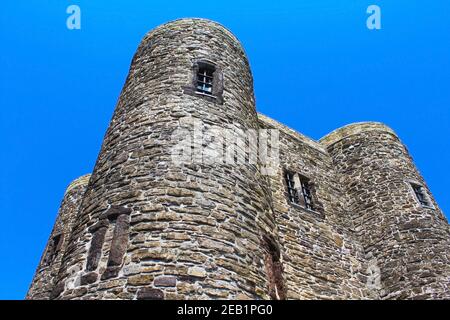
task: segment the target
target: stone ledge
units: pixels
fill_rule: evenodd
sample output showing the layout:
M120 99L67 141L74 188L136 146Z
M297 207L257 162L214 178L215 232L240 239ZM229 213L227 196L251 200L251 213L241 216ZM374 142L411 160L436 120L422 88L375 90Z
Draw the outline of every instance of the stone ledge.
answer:
M258 113L258 120L263 123L281 131L299 141L304 143L310 147L322 153L327 154L327 152L321 144L314 140L304 135L285 125L271 118L260 113Z
M65 192L66 194L77 187L87 185L90 179L91 175L92 174L86 174L72 181L67 188Z
M379 122L361 122L357 123L353 123L337 129L333 131L319 140L319 143L323 145L324 147L328 147L334 144L347 137L365 132L372 131L380 131L388 133L398 138L396 134L391 128L384 124Z
M154 35L164 29L176 28L181 27L185 24L193 24L191 25L199 24L203 24L216 27L222 31L226 35L235 43L236 47L240 50L245 53L245 51L242 45L237 36L233 34L230 30L221 24L215 21L209 19L203 18L193 17L191 18L181 18L170 21L159 25L145 35L142 40L140 46L144 43Z

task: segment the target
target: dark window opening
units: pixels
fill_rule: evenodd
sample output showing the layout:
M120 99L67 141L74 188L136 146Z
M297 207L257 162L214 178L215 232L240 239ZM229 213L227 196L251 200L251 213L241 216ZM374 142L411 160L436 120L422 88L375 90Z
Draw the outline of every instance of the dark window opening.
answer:
M311 210L313 210L313 200L312 196L311 187L308 179L302 177L300 178L301 186L301 192L304 200L305 208Z
M268 286L269 296L274 300L282 300L286 299L285 288L283 278L283 268L282 263L280 260L280 252L274 241L264 236L264 243L265 255L264 262L267 275L268 279Z
M93 234L90 247L88 253L86 268L87 271L93 271L97 269L99 262L101 257L103 244L105 239L105 237L107 230L107 224L98 223L88 230Z
M214 66L210 65L203 64L203 65L199 67L197 74L197 82L196 91L202 93L211 95L213 92L213 81L214 77L213 75L215 70Z
M59 251L61 246L61 234L58 234L51 238L50 242L48 246L47 252L44 263L45 265L49 265L53 262Z
M102 252L106 234L108 229L113 230L113 236L110 243L107 266L103 273L101 278L103 280L115 277L118 275L122 265L123 259L127 249L129 238L129 216L133 210L129 208L113 205L101 215L99 221L88 229L93 234L87 260L86 271L94 271L98 268L99 262L102 256L103 252ZM95 281L98 279L96 277L88 281Z
M288 197L290 202L295 204L299 204L299 199L297 190L295 186L294 173L290 172L286 172L285 177L287 187Z
M431 207L431 204L429 200L428 199L426 191L424 187L420 185L416 184L411 184L417 199L422 206Z

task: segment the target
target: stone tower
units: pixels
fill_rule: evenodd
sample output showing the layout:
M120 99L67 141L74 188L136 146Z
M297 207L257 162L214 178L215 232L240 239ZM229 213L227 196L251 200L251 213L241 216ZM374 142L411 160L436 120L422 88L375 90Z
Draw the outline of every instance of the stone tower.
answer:
M58 213L54 227L52 231L45 250L35 274L34 278L27 296L36 299L48 299L53 289L58 272L61 265L61 261L63 256L66 251L69 241L70 234L79 213L78 211L90 177L90 175L85 175L75 180L67 187Z
M354 124L335 131L318 142L302 135L256 112L251 70L242 46L233 34L217 23L202 19L181 19L160 26L146 35L137 50L91 177L86 176L73 183L67 190L53 231L28 293L27 299L328 299L449 298L449 227L407 151L392 130L379 123ZM264 173L263 158L252 158L256 140L251 138L259 129L276 132L279 159L271 175ZM181 149L189 151L189 162L174 162L174 150L179 150L180 141L189 141ZM213 162L211 150L217 147L235 161ZM235 140L232 152L221 144L227 137L225 131L234 133L243 140ZM204 135L215 128L225 129L212 136ZM193 133L193 140L184 139Z
M351 125L332 133L322 140L333 159L337 176L344 188L347 208L351 215L359 242L363 245L370 269L381 271L381 284L379 292L381 298L402 299L409 298L450 299L450 245L449 226L422 177L416 168L408 151L393 131L384 125L363 123ZM417 201L414 188L422 188L423 199Z

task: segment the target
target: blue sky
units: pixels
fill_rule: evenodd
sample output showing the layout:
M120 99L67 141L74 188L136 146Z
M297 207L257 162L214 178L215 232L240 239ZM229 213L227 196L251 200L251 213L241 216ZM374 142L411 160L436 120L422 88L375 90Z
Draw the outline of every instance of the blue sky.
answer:
M449 138L450 134L450 4L449 0L415 1L348 0L242 1L213 1L207 2L175 1L31 0L25 1L3 1L0 16L0 132L1 146L0 169L0 299L20 299L24 297L50 232L65 189L71 180L92 170L105 132L137 45L146 32L164 22L182 17L202 17L216 20L232 30L244 45L253 70L258 110L313 138L319 138L336 128L349 123L368 120L384 122L393 128L406 144L444 212L450 212L450 200L447 196L450 158ZM382 30L366 29L366 8L372 4L380 5L382 12ZM81 30L67 30L66 25L66 9L71 3L81 7Z

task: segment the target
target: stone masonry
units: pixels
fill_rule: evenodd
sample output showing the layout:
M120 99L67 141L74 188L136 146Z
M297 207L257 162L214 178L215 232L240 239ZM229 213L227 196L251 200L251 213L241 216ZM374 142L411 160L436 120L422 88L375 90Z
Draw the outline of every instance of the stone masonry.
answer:
M316 142L256 111L251 70L243 48L234 35L217 23L202 19L180 19L160 26L147 34L138 47L92 174L77 179L67 189L52 232L26 298L31 299L450 299L450 228L410 155L393 130L380 123L356 123L337 130ZM211 163L204 160L181 164L173 162L173 151L184 132L192 132L197 120L202 121L204 131L217 126L235 132L255 132L262 129L279 132L279 161L272 174L263 174L261 159L231 163ZM211 139L191 147L210 147L218 141ZM250 139L236 148L256 148Z

